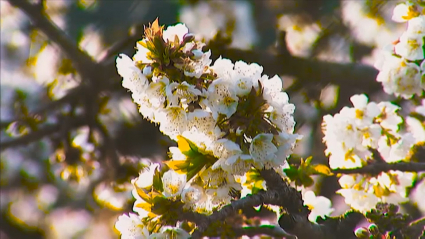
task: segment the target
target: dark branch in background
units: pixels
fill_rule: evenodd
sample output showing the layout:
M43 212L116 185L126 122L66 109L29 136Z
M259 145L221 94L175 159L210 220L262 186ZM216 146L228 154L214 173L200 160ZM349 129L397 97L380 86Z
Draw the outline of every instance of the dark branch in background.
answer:
M82 83L75 88L70 90L65 96L57 100L48 103L33 112L30 112L30 115L39 114L51 111L67 103L71 103L75 104L79 102L83 104L85 118L78 119L78 125L63 126L64 122L59 121L58 125L47 126L38 131L34 131L27 135L1 143L1 149L12 147L29 143L50 135L54 133L56 129L66 127L70 130L76 127L87 125L92 126L95 121L95 114L97 111L98 95L102 90L112 88L117 82L111 81L111 79L117 79L116 69L96 62L85 52L80 49L67 35L52 22L48 19L39 4L32 4L27 1L17 0L9 0L10 4L25 12L37 29L41 30L48 38L51 41L55 44L70 58L78 73L83 79ZM22 119L17 119L13 121L18 121Z
M42 31L48 38L52 42L60 48L72 62L78 73L82 78L83 80L81 84L75 88L70 90L65 96L60 99L51 102L30 113L39 114L47 111L51 111L65 103L68 103L76 100L80 100L82 94L91 99L89 102L97 102L93 99L97 97L99 91L112 88L117 82L111 81L111 79L118 79L118 76L114 67L104 64L104 62L100 63L95 62L89 55L78 47L77 43L73 41L67 36L65 32L60 29L52 22L48 19L39 4L32 4L27 1L21 0L9 0L11 5L24 11L36 28ZM103 55L106 57L111 57L112 52L107 52ZM137 34L138 30L133 34Z
M245 50L227 47L222 47L221 44L216 44L213 39L207 46L213 52L213 58L217 58L221 55L234 61L242 59L250 64L254 62L268 67L263 72L271 76L275 74L282 75L292 76L296 78L300 86L311 85L320 87L330 83L337 85L343 88L353 88L368 94L374 92L381 90L381 85L375 80L378 72L375 68L367 65L354 63L341 63L329 62L312 59L303 58L290 55L288 51L271 52L252 50ZM284 37L278 41L284 43Z
M79 72L84 76L85 73L91 72L98 68L97 66L87 54L77 47L76 43L70 40L70 38L53 23L46 18L39 5L32 4L27 1L21 0L8 0L12 5L24 11L36 27L42 31L47 35L49 39L59 46L71 60Z
M350 174L364 174L377 175L382 172L387 172L391 170L395 170L407 172L420 172L425 171L425 163L411 162L401 162L393 163L378 162L374 163L371 163L367 165L360 168L344 169L337 169L331 170L335 173Z
M67 131L76 128L80 127L86 124L85 121L86 121L85 117L78 117L67 120L66 124L58 124L46 126L42 128L23 136L5 141L1 142L0 147L1 150L4 150L10 147L14 147L28 144L39 140L43 138L54 134L63 132L63 130Z
M142 24L138 24L134 26L133 26L131 30L130 29L130 34L125 38L115 43L107 49L101 53L99 59L98 57L98 62L104 64L115 64L115 56L117 56L124 49L128 46L132 46L139 40L140 40L144 32L144 25Z

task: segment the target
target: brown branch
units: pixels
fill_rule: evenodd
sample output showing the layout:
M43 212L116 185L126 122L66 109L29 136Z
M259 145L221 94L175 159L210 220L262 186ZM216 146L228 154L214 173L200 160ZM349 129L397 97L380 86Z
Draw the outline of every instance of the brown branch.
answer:
M240 209L258 206L264 204L268 204L277 205L281 204L280 195L279 197L279 192L272 190L263 191L253 195L249 195L244 198L234 201L220 209L220 210L215 212L209 216L199 221L196 221L197 225L197 229L192 233L192 238L201 238L204 231L208 228L211 223L218 221L222 221L229 216L235 213Z
M354 228L359 221L364 218L362 214L355 212L351 212L341 217L332 218L328 218L319 224L312 223L307 219L310 212L307 207L303 205L303 201L300 193L296 189L291 187L273 170L261 170L261 176L265 179L268 190L259 192L253 195L249 195L244 198L234 201L208 216L203 215L201 216L193 212L186 212L186 215L181 214L179 220L189 220L196 223L197 227L193 233L191 238L202 238L203 234L211 224L218 221L223 221L227 218L241 209L258 206L264 204L278 205L284 208L286 212L279 220L279 224L285 232L295 235L299 239L305 239L310 238L321 239L354 238Z
M280 198L281 202L280 206L283 206L287 213L282 215L279 220L279 225L287 232L291 234L296 235L298 239L304 239L313 238L317 239L348 238L354 238L354 230L357 223L365 217L361 213L355 212L350 212L340 217L330 217L316 224L309 221L308 217L310 210L305 206L300 193L296 189L289 186L275 170L262 170L261 175L265 180L268 189L283 191L285 196Z
M407 228L403 230L403 234L410 237L411 238L420 238L420 237L425 235L425 217L421 217L423 218L418 219L415 221L411 222Z
M344 169L335 169L331 170L335 173L350 174L364 174L377 175L382 172L387 172L391 170L396 170L406 172L420 172L425 171L425 163L419 162L403 162L391 163L381 162L377 162L375 163L371 163L367 165L360 168Z
M278 238L286 237L284 238L289 239L295 239L296 237L287 233L281 228L279 226L267 225L264 225L260 226L254 226L238 227L234 227L231 229L232 233L232 236L237 237L241 237L245 235L245 236L252 237L260 235L266 235ZM221 235L222 233L221 231L217 231L214 235L210 235L216 237Z
M0 150L4 150L11 147L26 145L33 142L57 133L63 132L63 130L68 130L79 127L85 125L86 119L84 116L78 118L70 119L65 125L63 122L53 125L46 126L36 131L30 133L21 137L16 138L0 142Z

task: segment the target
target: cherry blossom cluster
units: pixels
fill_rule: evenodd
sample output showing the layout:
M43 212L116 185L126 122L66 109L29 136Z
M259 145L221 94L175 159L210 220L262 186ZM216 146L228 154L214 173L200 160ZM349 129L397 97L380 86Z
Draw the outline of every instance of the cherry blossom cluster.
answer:
M329 164L331 168L357 168L362 167L377 160L374 152L380 153L378 157L388 163L400 161L409 161L412 154L413 146L419 142L411 132L405 132L400 130L403 119L398 113L399 107L389 102L368 102L368 98L364 95L355 95L350 98L354 107L345 107L338 113L333 116L328 115L324 116L323 123L324 141L327 147L325 152L329 157ZM373 208L378 202L399 203L408 200L406 192L406 187L411 186L415 175L414 173L410 173L397 171L381 172L377 177L357 175L343 175L339 181L342 188L337 192L345 197L346 203L355 209L360 211L365 212Z
M423 9L412 1L406 1L408 2L397 5L394 10L392 19L397 22L407 22L407 26L406 30L395 44L388 46L383 57L383 61L377 62L376 66L380 71L377 77L377 81L382 83L385 93L392 94L405 98L409 98L413 95L421 95L425 86L423 82L425 77L424 45L425 29L425 17Z
M203 51L204 44L196 40L183 23L163 29L156 21L145 29L145 38L136 43L137 52L132 59L122 53L116 60L118 73L123 77L122 86L131 91L134 102L138 104L140 113L147 119L159 125L160 131L178 143L178 147L170 147L170 159L165 165L153 164L141 172L138 178L132 181L134 186L133 195L136 199L133 210L138 213L120 217L115 227L121 232L123 238L135 238L131 235L154 235L158 237L157 233L173 233L187 239L188 233L178 228L160 227L158 221L167 221L167 215L155 209L159 207L166 208L166 200L171 201L185 209L207 214L229 203L243 189L242 182L250 170L268 168L278 169L285 165L286 161L300 135L293 134L295 122L292 115L296 107L289 102L288 95L282 91L282 80L277 76L270 78L262 73L263 68L255 63L250 64L240 61L234 63L221 57L212 63L210 51Z
M324 116L323 123L324 141L327 147L326 154L329 155L329 164L331 168L352 168L361 167L367 164L367 161L373 159L372 150L377 150L386 162L393 162L408 159L412 146L417 142L412 133L408 132L402 133L400 130L400 125L403 121L402 117L398 114L399 107L389 102L382 102L378 103L372 102L368 102L368 98L364 95L354 95L350 99L354 107L345 107L338 113L333 116L329 115Z

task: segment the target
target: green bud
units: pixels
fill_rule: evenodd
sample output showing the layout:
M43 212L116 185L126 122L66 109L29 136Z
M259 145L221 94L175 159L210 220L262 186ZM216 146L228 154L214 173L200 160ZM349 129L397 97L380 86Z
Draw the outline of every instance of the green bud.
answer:
M370 224L368 228L369 231L372 235L376 235L375 236L380 234L378 227L376 224Z
M359 228L355 230L355 234L357 238L360 238L365 239L369 238L370 234L368 230L367 229L362 227L363 228Z
M190 33L188 33L184 35L183 38L183 45L188 42L190 42L194 40L195 39L195 35Z

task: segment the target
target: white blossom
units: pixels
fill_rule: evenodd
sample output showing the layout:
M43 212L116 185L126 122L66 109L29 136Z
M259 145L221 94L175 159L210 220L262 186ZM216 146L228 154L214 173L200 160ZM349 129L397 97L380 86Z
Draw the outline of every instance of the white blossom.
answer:
M405 22L414 17L417 13L414 8L414 7L411 3L407 2L405 3L401 3L397 5L396 6L393 11L392 20L398 22Z
M208 93L209 93L207 102L212 111L214 119L217 119L219 114L226 115L227 118L231 117L236 111L238 103L238 98L236 95L233 84L228 81L224 80L222 77L212 82L208 89Z
M353 95L350 99L354 107L354 117L357 122L358 127L365 127L369 126L372 122L374 118L380 114L380 111L378 105L374 102L372 102L368 103L368 98L363 94L361 95Z
M133 57L133 58L135 62L139 62L147 64L154 62L148 57L148 53L151 52L141 44L139 43L136 44L136 49L137 49L136 53ZM142 41L145 45L147 41L148 40L144 39Z
M410 154L414 144L416 143L414 136L410 133L406 133L400 136L402 137L397 141L397 143L390 145L389 152L387 148L386 154L385 151L386 145L388 148L388 140L384 138L380 139L378 150L383 156L384 160L390 163L392 162L396 162L402 160L407 160L410 158Z
M396 112L401 108L389 102L381 102L377 105L380 109L381 113L378 117L382 128L389 130L392 132L398 132L399 130L399 126L402 122L403 120Z
M204 53L203 53L199 56L195 56L195 60L190 62L189 64L183 66L184 72L185 75L191 77L199 78L205 73L209 73L209 67L212 61L210 58L211 54L210 50ZM199 50L193 50L192 53L195 52L199 55L201 51Z
M370 210L374 208L377 203L379 202L379 198L372 193L368 193L362 190L350 189L341 189L336 192L340 194L345 198L345 200L346 204L350 205L353 209L357 210L363 213L365 213Z
M405 119L408 132L412 133L412 134L416 140L416 144L425 142L425 127L423 123L417 119L413 117L407 116Z
M424 40L423 39L425 35L421 35L413 34L406 32L402 34L400 38L400 42L395 45L395 53L401 56L402 57L412 61L424 59L424 52L423 48L424 44ZM423 23L425 24L425 20Z
M151 79L153 80L153 81L149 86L146 92L147 97L148 95L148 100L151 105L156 109L161 109L163 108L166 101L166 90L169 84L169 79L165 77L155 77Z
M423 212L425 211L425 200L422 199L425 198L425 180L422 180L415 188L415 189L413 193L413 200L416 201L417 204L419 209Z
M165 197L175 197L180 195L186 183L186 179L187 175L185 174L180 174L176 172L173 170L169 170L163 174L162 179L164 191L163 193Z
M187 128L187 115L185 111L181 107L175 106L170 106L166 108L157 112L156 116L156 120L160 123L160 128L159 126L160 131L169 136L172 140L177 140L177 136L182 134Z
M181 24L177 24L174 26L168 26L163 32L163 37L164 41L169 42L174 42L176 35L181 43L183 40L184 34L185 36L188 32L188 29L185 24L179 23Z
M150 234L147 228L142 222L141 220L136 214L130 213L128 216L124 214L124 215L119 216L117 222L116 221L115 227L121 234L121 238L124 239L143 239L148 238Z
M132 184L140 188L146 188L152 186L153 180L153 176L155 172L159 167L159 164L155 163L152 163L147 169L143 169L140 173L138 178L132 180Z
M134 92L143 92L146 88L148 84L148 80L147 79L142 73L140 69L136 67L134 63L129 57L124 54L120 54L117 58L116 61L116 65L118 73L123 77L123 79L122 86Z
M308 207L311 211L308 217L309 221L316 222L317 217L321 217L325 220L325 217L330 215L334 210L331 206L332 206L331 201L327 198L323 196L316 196L314 192L312 191L307 191L302 195L303 197L304 205L308 206Z
M413 95L416 94L420 95L422 91L420 68L416 64L407 62L405 59L399 58L395 56L391 56L386 59L377 77L377 82L382 82L385 92L389 94L394 94L397 96L401 96L404 98L409 98Z
M415 112L420 114L424 116L425 116L425 100L424 98L421 102L421 105L416 107L415 110Z
M154 233L149 236L148 239L188 239L190 238L190 234L184 230L180 228L176 227L167 226L163 226L160 231L159 233Z
M423 35L422 36L422 38L425 34L425 17L424 15L420 15L422 16L415 17L409 20L408 23L407 32L411 34Z
M202 93L199 89L196 89L194 85L190 85L185 81L181 83L173 82L166 86L166 93L168 101L169 106L179 106L179 102L187 104L186 105L191 102L195 101L199 98L197 97L203 94Z
M187 207L199 210L208 210L207 204L208 198L203 188L197 185L190 185L182 191L181 195L181 199L185 204Z
M273 134L269 134L263 133L254 137L250 145L249 152L252 157L254 161L260 168L264 166L264 164L268 161L273 161L276 156L276 154L278 151L277 147L273 144L272 139L273 141Z

